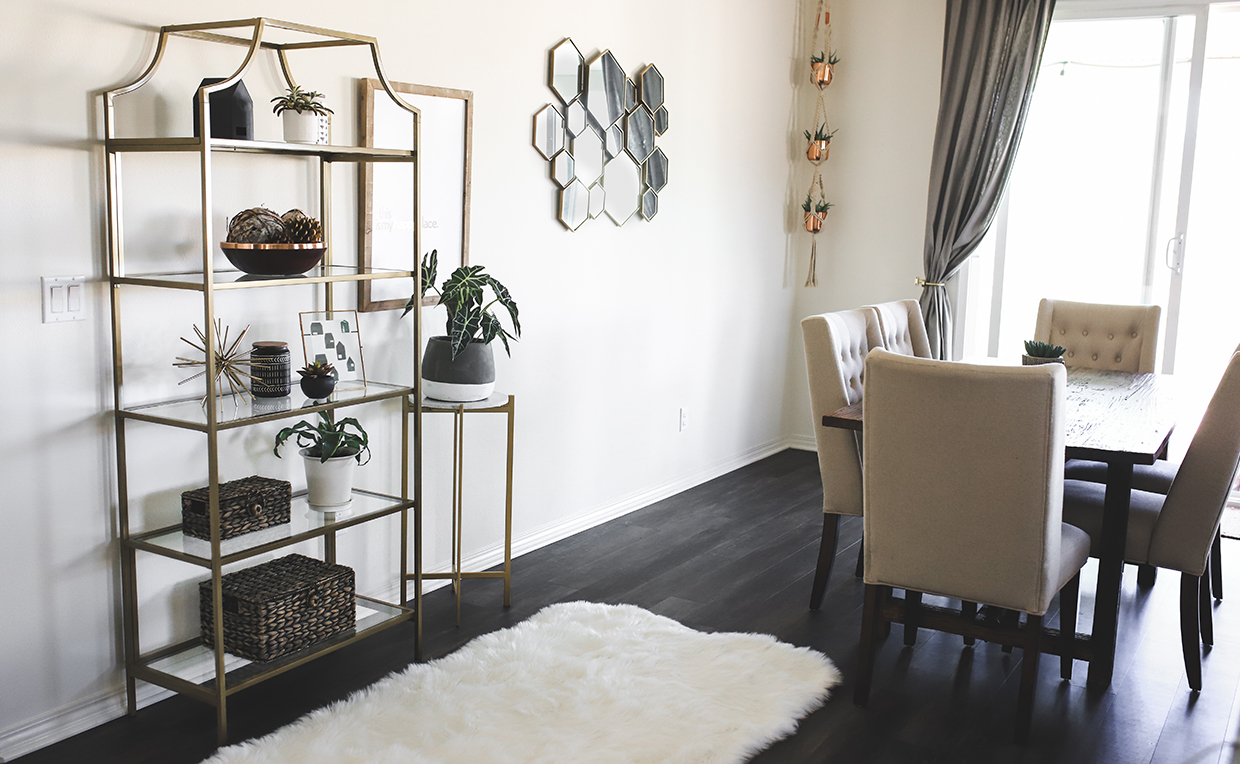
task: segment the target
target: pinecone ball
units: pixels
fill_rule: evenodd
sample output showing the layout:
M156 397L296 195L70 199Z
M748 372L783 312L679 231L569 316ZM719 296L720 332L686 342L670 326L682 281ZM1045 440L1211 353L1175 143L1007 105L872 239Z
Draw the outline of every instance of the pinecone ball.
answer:
M289 242L294 243L322 243L322 226L319 220L308 216L300 210L294 209L283 214L282 219Z
M263 207L257 207L241 211L228 222L227 242L239 243L279 243L287 240L284 223L277 214Z

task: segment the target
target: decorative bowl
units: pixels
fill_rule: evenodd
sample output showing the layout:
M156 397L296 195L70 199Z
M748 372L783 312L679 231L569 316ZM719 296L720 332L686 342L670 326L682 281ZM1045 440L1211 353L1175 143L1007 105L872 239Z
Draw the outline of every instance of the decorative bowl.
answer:
M220 246L230 263L247 274L273 276L300 275L318 265L326 250L326 243L264 244L229 242L221 242Z

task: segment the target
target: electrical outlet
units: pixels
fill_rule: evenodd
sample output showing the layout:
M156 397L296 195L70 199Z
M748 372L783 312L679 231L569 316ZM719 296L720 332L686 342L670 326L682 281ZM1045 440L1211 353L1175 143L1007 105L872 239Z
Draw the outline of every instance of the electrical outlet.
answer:
M687 409L682 407L679 411L679 431L684 431L688 429L689 423Z
M85 276L41 277L43 323L48 323L85 320L84 303Z

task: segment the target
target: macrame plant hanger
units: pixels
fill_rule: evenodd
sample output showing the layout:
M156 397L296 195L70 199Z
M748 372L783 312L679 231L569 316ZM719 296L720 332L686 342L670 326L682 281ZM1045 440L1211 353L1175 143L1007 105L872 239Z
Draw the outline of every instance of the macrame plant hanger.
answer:
M831 47L830 10L829 0L818 0L817 11L811 47L810 80L817 88L815 112L811 128L804 133L807 140L807 158L814 167L807 195L802 205L806 229L812 236L811 250L806 287L818 286L816 272L817 237L833 204L826 201L825 192L820 166L828 157L830 141L835 131L831 130L826 112L823 91L833 79L833 68L838 59Z

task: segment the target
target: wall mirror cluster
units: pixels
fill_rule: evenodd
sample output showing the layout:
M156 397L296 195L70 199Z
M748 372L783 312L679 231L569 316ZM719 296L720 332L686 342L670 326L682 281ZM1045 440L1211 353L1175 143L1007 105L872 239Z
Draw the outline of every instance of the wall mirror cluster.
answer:
M654 141L669 129L669 115L664 100L664 75L651 63L631 79L610 51L604 51L588 61L569 37L549 51L549 85L557 100L544 106L534 115L534 146L550 164L550 177L559 189L558 218L571 231L577 231L586 221L606 215L618 226L638 216L651 221L659 211L659 195L668 184L668 158Z

